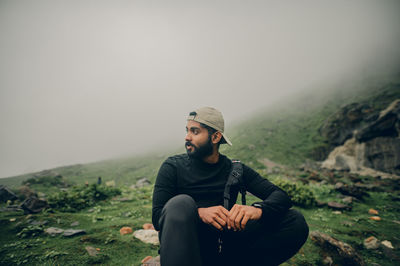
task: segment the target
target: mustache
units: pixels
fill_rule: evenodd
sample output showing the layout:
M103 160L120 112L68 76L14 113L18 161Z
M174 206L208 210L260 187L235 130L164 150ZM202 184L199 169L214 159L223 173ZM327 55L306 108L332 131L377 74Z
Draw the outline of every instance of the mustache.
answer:
M186 141L185 144L185 146L188 146L197 147L190 142L191 141Z

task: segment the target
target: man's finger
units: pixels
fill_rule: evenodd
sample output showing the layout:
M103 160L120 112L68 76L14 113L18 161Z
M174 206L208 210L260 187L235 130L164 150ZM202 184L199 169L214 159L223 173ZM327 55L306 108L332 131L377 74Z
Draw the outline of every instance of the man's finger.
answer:
M217 216L216 218L215 216L215 220L219 225L223 226L222 227L226 225L226 220L222 219L221 218Z
M242 209L238 214L235 219L235 228L236 226L237 230L240 230L241 228L241 224L240 224L242 219L244 215L244 211Z
M237 216L239 213L237 209L235 209L235 211L234 209L232 213L232 209L229 217L230 226L235 230L237 230L237 228L235 224L235 220Z
M241 229L244 230L247 223L249 219L249 216L247 215L245 215L242 220L241 223Z
M220 231L224 229L220 226L222 225L220 225L215 221L214 221L210 224L219 230L220 230Z

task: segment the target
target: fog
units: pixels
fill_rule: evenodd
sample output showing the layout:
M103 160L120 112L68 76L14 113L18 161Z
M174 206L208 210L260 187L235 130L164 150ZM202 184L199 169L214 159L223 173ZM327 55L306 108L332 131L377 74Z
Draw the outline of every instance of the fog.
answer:
M91 162L121 156L131 155L183 145L186 114L201 106L214 106L225 115L227 131L233 122L263 107L283 100L321 82L332 81L358 73L386 71L400 62L400 1L208 1L101 1L97 0L61 1L0 1L0 178L70 164Z

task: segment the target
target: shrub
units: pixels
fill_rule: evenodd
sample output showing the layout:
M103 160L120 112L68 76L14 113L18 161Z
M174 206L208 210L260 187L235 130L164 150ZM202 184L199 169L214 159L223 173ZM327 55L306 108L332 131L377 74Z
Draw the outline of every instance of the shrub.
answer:
M315 195L311 189L305 185L298 183L282 179L274 179L273 183L279 187L287 193L291 199L294 205L300 206L303 207L310 207L315 205L316 201Z
M121 190L117 188L103 186L95 184L92 184L88 186L81 186L73 187L71 190L58 192L53 194L48 197L48 202L50 207L58 209L61 211L72 212L83 209L87 207L95 205L99 201L104 200L117 195L121 195Z

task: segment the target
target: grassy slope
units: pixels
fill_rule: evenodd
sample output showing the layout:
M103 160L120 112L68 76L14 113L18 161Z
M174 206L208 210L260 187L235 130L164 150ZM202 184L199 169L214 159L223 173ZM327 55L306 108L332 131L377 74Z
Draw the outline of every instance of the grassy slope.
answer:
M130 264L139 265L141 259L148 255L157 255L157 247L143 243L128 236L119 236L119 228L130 225L134 230L140 228L143 223L151 221L151 187L141 190L130 190L125 187L123 196L131 198L129 202L109 201L98 204L92 214L87 209L76 213L43 213L31 216L30 219L49 221L49 225L68 229L71 222L80 221L80 227L87 230L87 236L68 238L47 236L42 234L37 238L20 239L15 235L26 226L29 219L26 215L13 213L0 213L1 236L0 245L0 261L5 265L29 264L34 265L58 264L65 265L88 264L123 265ZM382 86L379 84L368 87L345 87L341 90L337 90L329 95L316 93L300 96L285 106L273 107L261 112L252 119L232 127L229 133L234 143L230 148L224 147L222 151L232 157L239 159L263 172L264 166L257 161L262 157L290 166L296 166L308 158L314 147L322 145L323 141L318 135L318 129L324 119L345 104L358 101L366 101L378 107L382 108L396 98L400 98L399 85ZM369 236L373 235L381 240L389 239L396 248L400 246L399 226L392 221L400 220L399 212L400 208L399 202L392 202L392 198L386 193L374 193L364 202L355 203L353 211L340 215L334 214L328 209L302 209L312 230L320 230L347 242L359 250L368 263L376 262L382 265L393 265L380 251L368 251L362 248L362 240ZM54 170L69 180L81 184L85 181L95 182L98 176L102 176L103 180L115 180L118 185L129 185L139 178L144 177L154 180L158 167L167 155L149 156L101 162L92 164L63 167ZM321 263L320 250L311 241L307 241L306 246L287 264L296 265L314 265ZM332 193L328 186L323 189L314 188L321 200L337 199L337 193ZM369 208L379 209L383 220L379 223L369 220L367 212ZM2 184L18 186L22 180L33 175L26 175L11 179L0 180ZM93 246L100 249L100 254L97 258L88 257L84 246ZM16 221L9 220L16 217Z

